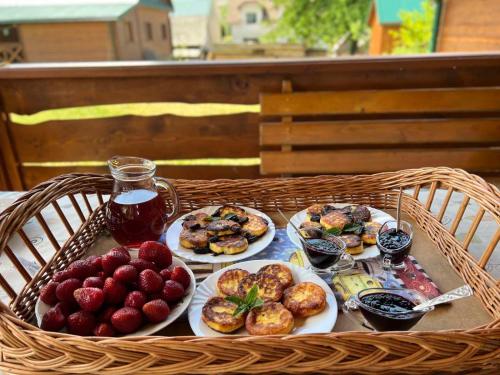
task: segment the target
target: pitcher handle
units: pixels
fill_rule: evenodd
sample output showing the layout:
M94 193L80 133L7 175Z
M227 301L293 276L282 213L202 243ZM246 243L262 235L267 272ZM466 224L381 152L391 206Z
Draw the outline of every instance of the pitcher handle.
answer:
M170 192L170 196L173 202L173 209L171 213L166 215L166 221L168 222L170 221L178 215L180 210L180 203L178 195L176 190L172 183L166 179L161 177L157 177L154 179L155 185L156 186L158 186Z
M359 319L353 312L353 310L357 310L358 309L356 304L354 301L353 297L350 297L350 298L346 300L344 304L342 306L342 310L346 317L348 318L355 323L360 325L370 330L375 331L375 329L368 324L367 323L364 319Z

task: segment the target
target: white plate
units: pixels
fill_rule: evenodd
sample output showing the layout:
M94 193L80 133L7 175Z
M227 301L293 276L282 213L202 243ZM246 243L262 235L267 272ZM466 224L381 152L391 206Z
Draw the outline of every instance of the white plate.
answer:
M176 220L172 224L168 229L166 235L166 240L167 246L178 256L193 261L213 264L239 261L254 255L265 249L272 241L275 235L275 226L271 219L263 213L257 210L243 206L239 206L250 214L260 216L267 220L268 224L268 230L263 236L253 243L250 244L247 250L239 254L229 255L224 254L216 256L209 254L196 254L193 250L184 248L180 244L179 236L182 230L182 226L183 220L186 216L202 212L211 215L221 206L208 206L201 209L196 210L184 215Z
M312 272L306 269L287 262L268 260L256 260L239 263L229 266L212 274L207 278L198 286L194 297L188 311L189 322L192 329L196 336L205 336L210 337L240 335L249 335L244 327L232 334L224 334L213 330L204 323L201 317L202 309L207 300L211 297L217 295L216 287L217 281L221 274L230 269L238 268L246 270L251 273L255 273L262 267L266 265L279 263L287 266L291 270L295 284L302 282L314 282L323 288L326 293L326 298L327 304L324 311L316 315L305 318L300 326L294 328L291 334L327 333L331 332L337 319L337 303L331 288L318 276Z
M389 220L395 220L392 216L383 211L370 207L368 207L371 215L371 221L373 221L382 224ZM375 244L371 246L365 246L363 253L356 255L352 255L355 260L367 259L372 258L377 256L381 253ZM303 249L300 241L299 236L289 223L287 226L287 234L289 238L298 248ZM295 214L290 220L292 223L298 227L306 220L307 216L307 208ZM334 206L340 208L354 204L340 203L335 203Z
M172 266L181 266L187 270L191 278L191 282L186 294L183 298L182 302L179 303L171 310L169 315L165 321L155 324L145 324L139 331L126 335L119 337L144 336L150 335L166 327L176 320L188 307L194 295L196 282L194 274L186 265L183 261L173 256ZM39 327L43 316L51 307L38 299L35 308L36 319ZM137 252L130 252L133 259L137 257Z

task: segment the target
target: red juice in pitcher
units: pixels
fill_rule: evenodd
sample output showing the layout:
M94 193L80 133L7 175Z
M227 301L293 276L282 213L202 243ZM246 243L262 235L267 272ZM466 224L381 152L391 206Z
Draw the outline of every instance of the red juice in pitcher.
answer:
M158 240L164 231L167 219L167 215L165 202L156 191L144 189L138 189L118 193L110 199L106 213L107 225L109 230L114 238L119 244L130 247L139 247L142 242L150 240Z

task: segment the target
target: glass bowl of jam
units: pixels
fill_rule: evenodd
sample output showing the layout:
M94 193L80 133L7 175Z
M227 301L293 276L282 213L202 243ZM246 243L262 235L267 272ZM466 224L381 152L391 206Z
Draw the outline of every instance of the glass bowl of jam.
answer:
M322 238L314 239L301 239L303 249L311 265L310 268L315 272L319 274L324 273L335 273L348 270L352 268L354 264L354 260L352 256L345 252L346 245L339 237L327 234L323 234Z
M418 311L412 310L416 306L429 300L416 290L400 288L368 288L359 292L345 303L344 312L351 314L352 310L359 310L364 318L363 326L379 331L405 331L411 329L427 313L433 310L434 306Z
M389 220L383 224L376 236L376 244L381 253L384 268L391 269L405 269L404 261L408 255L412 246L413 232L411 224L405 221L401 220L400 225L398 230L396 220Z

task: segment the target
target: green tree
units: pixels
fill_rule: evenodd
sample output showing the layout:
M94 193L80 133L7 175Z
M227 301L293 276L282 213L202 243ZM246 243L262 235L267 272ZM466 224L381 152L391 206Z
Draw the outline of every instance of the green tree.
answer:
M324 44L331 47L335 45L341 38L347 38L351 46L351 53L355 53L360 39L367 33L367 16L370 6L371 0L273 0L274 4L285 11L274 29L266 36L265 40L273 41L285 39L289 42L302 44L308 47L312 47Z
M406 11L401 11L400 16L402 21L400 29L396 31L391 31L391 35L394 41L394 47L391 54L411 54L426 53L430 51L436 10L435 2L431 0L424 0L422 3L422 10Z

